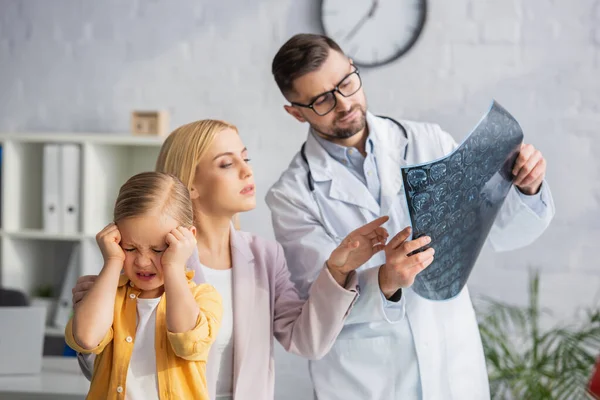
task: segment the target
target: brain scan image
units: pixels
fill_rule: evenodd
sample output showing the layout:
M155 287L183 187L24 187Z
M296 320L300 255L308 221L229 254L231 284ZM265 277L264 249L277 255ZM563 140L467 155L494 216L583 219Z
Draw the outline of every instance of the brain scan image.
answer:
M407 207L410 217L414 238L426 235L433 237L430 246L436 250L434 261L427 269L417 276L412 288L417 294L427 299L441 301L456 297L462 290L467 281L495 219L512 185L511 170L523 140L523 132L517 121L500 105L494 101L486 114L462 143L450 153L438 160L417 165L402 167L402 171Z

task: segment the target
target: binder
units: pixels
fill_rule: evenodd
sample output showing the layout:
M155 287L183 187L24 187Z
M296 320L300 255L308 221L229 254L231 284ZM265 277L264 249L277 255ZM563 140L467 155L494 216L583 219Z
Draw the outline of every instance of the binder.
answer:
M60 294L58 299L53 322L54 326L64 328L67 324L71 316L72 310L72 289L75 285L79 275L80 244L74 245L63 277Z
M1 143L0 145L0 188L2 188L2 151L3 149ZM2 213L3 209L2 204L2 190L0 190L0 227L4 226L3 225L2 221Z
M43 152L43 191L42 195L43 219L43 229L48 232L54 233L58 233L62 230L60 214L61 210L61 199L60 170L59 166L60 162L60 145L51 143L44 145Z
M81 157L81 150L79 145L75 144L61 144L60 170L62 195L62 206L61 210L62 230L65 233L77 233L81 230L79 229L80 213L80 203Z

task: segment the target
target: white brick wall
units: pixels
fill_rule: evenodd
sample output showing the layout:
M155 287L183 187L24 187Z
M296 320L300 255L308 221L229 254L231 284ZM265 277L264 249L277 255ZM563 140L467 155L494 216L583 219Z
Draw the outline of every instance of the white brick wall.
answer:
M251 152L261 199L304 140L306 130L283 112L282 99L270 75L270 62L277 49L292 33L317 30L318 2L263 0L179 1L86 1L0 0L0 131L127 131L130 109L170 108L173 127L191 120L209 117L224 118L237 124ZM600 121L600 0L430 0L427 25L415 48L397 62L363 74L371 111L389 116L437 122L461 141L494 97L516 116L525 130L526 139L542 150L548 159L548 175L558 210L555 222L541 239L528 248L505 254L484 252L470 282L473 294L484 293L519 303L525 302L526 267L542 268L542 300L555 314L554 320L562 320L578 307L600 301L600 264L594 251L600 235ZM280 352L277 362L278 398L307 399L310 395L307 375L301 361ZM244 227L272 237L268 210L261 200L256 211L242 217Z

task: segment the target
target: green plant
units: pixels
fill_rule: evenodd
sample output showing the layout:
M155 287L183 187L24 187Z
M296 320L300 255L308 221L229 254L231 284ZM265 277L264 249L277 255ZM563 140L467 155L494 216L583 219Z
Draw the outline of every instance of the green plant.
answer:
M523 308L484 298L485 307L480 314L479 323L483 346L487 362L492 399L561 400L592 399L586 390L596 359L600 354L600 309L586 310L584 319L575 325L555 327L544 331L539 324L542 313L539 302L539 273L535 272L530 276L529 289L529 304Z
M37 297L45 298L49 298L53 297L54 293L54 291L53 286L49 284L44 284L46 285L42 285L38 286L34 292L34 296Z

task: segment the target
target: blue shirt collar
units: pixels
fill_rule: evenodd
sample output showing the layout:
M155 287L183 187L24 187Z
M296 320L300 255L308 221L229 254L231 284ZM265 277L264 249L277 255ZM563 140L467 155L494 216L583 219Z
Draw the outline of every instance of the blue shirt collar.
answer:
M319 135L311 128L311 133L328 154L337 161L341 162L345 160L349 160L349 156L348 151L351 149L357 150L353 147L348 147L337 144L325 139ZM373 154L374 144L373 140L373 136L369 131L369 135L367 138L366 153L366 157Z

